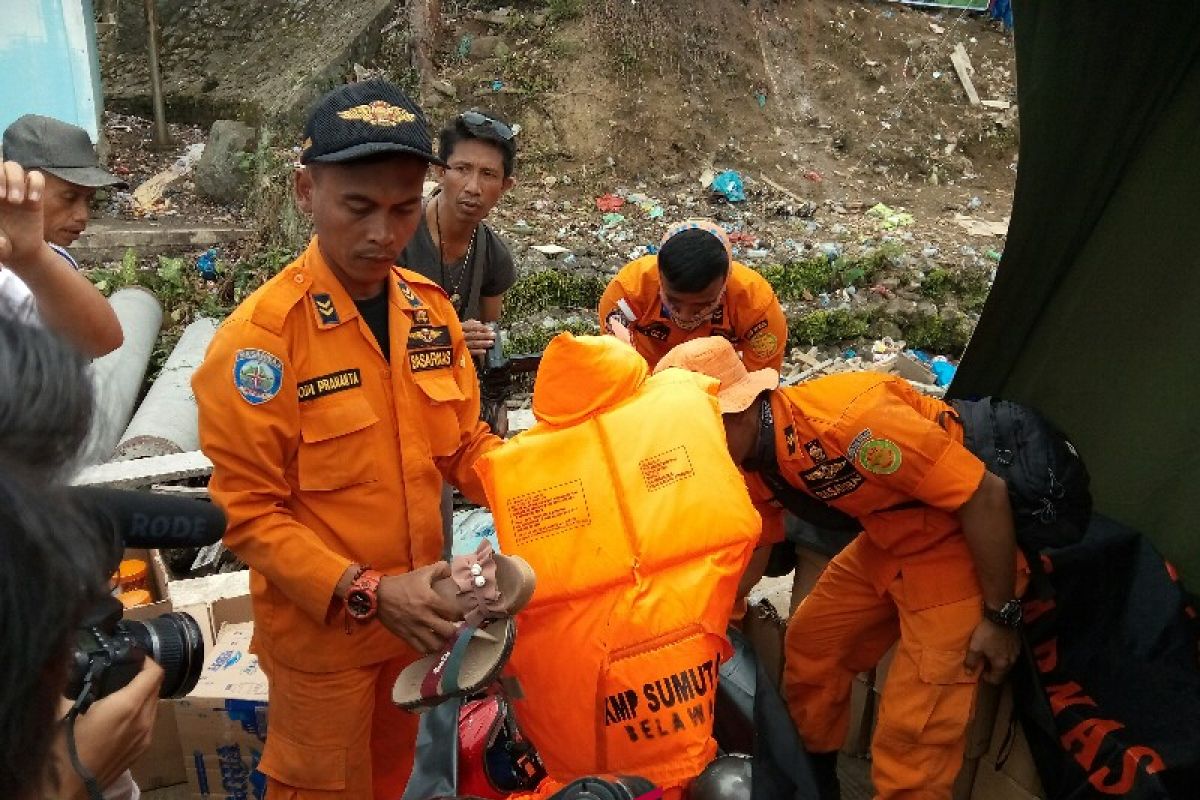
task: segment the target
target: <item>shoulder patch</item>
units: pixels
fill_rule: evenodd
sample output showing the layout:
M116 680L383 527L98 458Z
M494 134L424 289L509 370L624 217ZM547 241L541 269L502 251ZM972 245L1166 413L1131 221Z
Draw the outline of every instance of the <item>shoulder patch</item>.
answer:
M865 469L873 473L881 475L889 475L896 472L900 468L902 461L902 453L899 447L889 440L880 438L867 441L859 450L857 456L857 462Z
M851 460L855 459L861 447L873 438L870 428L866 428L856 435L847 448L847 454Z
M260 349L240 349L235 356L232 378L239 393L250 405L258 405L268 402L278 394L283 382L283 365L281 360L273 354Z
M435 281L417 272L400 267L396 267L395 271L398 286L405 299L409 301L409 293L415 294L412 287L418 287L422 290L431 290L442 296L449 298L449 294ZM421 298L417 298L418 304L412 307L419 307Z
M769 358L774 356L778 352L780 345L779 338L772 332L763 329L750 339L747 344L752 353L759 358Z

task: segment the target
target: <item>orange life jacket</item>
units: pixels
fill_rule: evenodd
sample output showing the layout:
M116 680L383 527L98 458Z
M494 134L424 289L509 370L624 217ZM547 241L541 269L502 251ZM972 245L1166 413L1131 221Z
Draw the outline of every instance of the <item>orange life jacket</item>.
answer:
M727 448L712 380L674 369L648 379L646 363L634 350L610 337L574 337L563 333L546 349L535 384L533 410L539 424L476 462L493 511L502 551L526 557L538 575L537 592L518 618L519 632L510 664L525 694L515 705L519 721L540 752L552 780L566 782L588 774L617 773L644 776L664 788L685 785L715 757L712 718L719 665L730 651L725 632L737 585L759 536L761 523Z

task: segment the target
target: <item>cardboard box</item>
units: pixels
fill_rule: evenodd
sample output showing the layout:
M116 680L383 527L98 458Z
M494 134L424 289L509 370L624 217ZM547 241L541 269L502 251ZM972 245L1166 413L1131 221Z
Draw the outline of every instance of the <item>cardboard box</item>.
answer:
M160 700L150 748L130 767L134 780L143 791L179 784L186 780L172 700ZM124 558L145 560L148 565L148 589L157 602L128 609L124 613L125 619L146 621L175 610L167 598L167 571L160 555L154 550L126 549ZM202 634L207 630L207 613L199 620ZM195 614L197 609L178 609Z
M1006 683L997 693L990 738L986 751L980 758L971 795L971 800L1040 800L1045 796L1028 743L1019 722L1014 726L1011 745L1005 758L1000 754L1009 736L1010 725L1014 724L1012 687Z
M267 681L249 647L253 632L253 623L229 623L221 630L211 656L206 662L196 689L186 698L177 702L176 717L188 782L194 797L211 800L263 798L266 779L256 769L265 744L267 725Z

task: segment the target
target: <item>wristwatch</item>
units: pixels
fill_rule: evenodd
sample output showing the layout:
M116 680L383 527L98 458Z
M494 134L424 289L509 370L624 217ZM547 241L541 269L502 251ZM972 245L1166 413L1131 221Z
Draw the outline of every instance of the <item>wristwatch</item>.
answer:
M983 616L994 624L1011 629L1019 629L1022 623L1022 603L1017 599L1011 599L1004 603L999 610L994 609L983 603Z
M368 566L362 566L347 591L345 601L347 614L352 618L361 623L365 623L376 616L378 608L377 595L382 573L372 569Z

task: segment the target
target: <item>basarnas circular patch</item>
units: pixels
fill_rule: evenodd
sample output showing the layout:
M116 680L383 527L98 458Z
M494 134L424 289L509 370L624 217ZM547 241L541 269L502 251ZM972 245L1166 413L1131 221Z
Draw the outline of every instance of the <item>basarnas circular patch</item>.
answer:
M776 354L779 348L779 339L774 333L767 331L762 331L749 341L749 346L752 352L760 358L768 358Z
M875 474L886 475L892 474L900 468L902 461L902 454L900 448L894 443L888 440L876 438L868 441L860 449L857 456L858 463L865 469Z
M243 398L252 405L259 405L272 399L280 390L283 380L283 366L281 360L271 353L258 349L242 349L237 352L234 363L233 376L235 386Z

